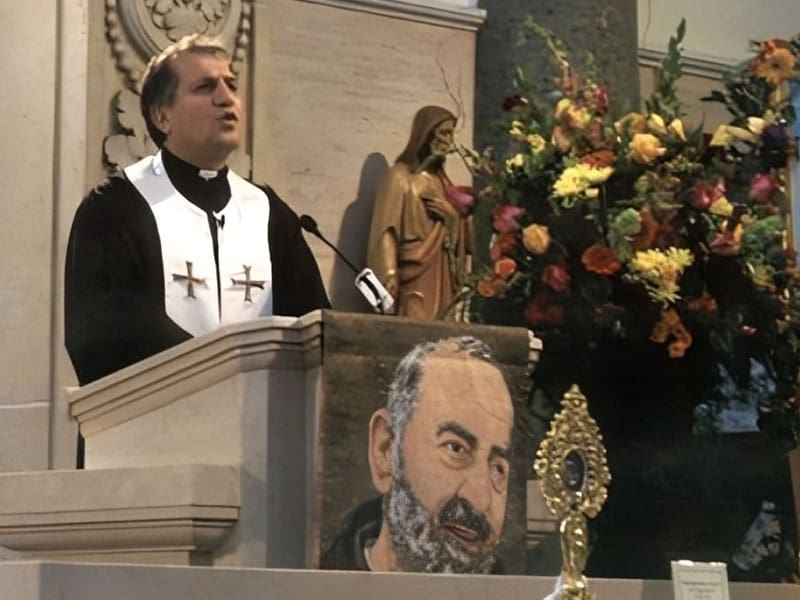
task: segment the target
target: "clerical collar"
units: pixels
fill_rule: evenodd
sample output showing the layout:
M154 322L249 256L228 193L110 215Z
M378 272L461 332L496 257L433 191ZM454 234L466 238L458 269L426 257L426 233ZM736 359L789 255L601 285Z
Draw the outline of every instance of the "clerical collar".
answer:
M231 192L227 176L228 170L226 166L216 172L199 168L179 158L166 149L162 148L162 158L165 169L172 183L179 192L191 202L208 213L214 212L218 213L223 210L230 198Z

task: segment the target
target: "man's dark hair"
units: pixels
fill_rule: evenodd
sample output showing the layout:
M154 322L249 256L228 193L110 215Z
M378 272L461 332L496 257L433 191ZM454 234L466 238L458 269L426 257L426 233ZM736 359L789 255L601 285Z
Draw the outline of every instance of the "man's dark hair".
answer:
M167 47L160 53L152 58L148 64L142 79L140 101L141 110L149 135L157 147L161 148L166 139L166 135L152 121L151 111L155 108L171 105L174 101L178 83L178 77L171 63L178 56L186 52L194 53L220 54L230 60L230 55L227 49L219 41L201 34L192 34Z

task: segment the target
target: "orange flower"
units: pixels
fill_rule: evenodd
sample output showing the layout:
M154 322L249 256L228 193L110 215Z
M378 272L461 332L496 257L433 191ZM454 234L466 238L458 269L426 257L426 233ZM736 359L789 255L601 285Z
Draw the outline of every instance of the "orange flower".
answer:
M652 248L661 230L661 225L653 216L649 210L643 210L640 212L641 226L640 231L636 236L634 240L634 248L638 250L646 250Z
M708 313L712 313L716 311L718 307L717 302L714 297L707 292L703 292L701 297L692 299L688 303L688 308L693 311Z
M509 232L500 235L491 246L490 255L492 261L497 261L516 245L516 238L514 234Z
M603 275L612 275L620 270L622 265L620 260L611 248L598 244L594 244L583 253L581 260L587 270Z
M629 149L629 154L631 159L641 164L648 165L652 163L658 158L662 156L667 152L666 148L662 146L659 139L654 135L647 133L636 133L631 141Z
M599 169L613 166L616 160L616 155L610 150L598 150L581 157L580 162L586 164L587 164L593 168Z
M670 358L682 358L687 350L691 344L680 340L676 340L669 344L667 348L668 352Z
M763 79L772 86L776 87L791 77L796 61L796 57L788 47L785 47L776 40L761 43L762 49L758 57L752 61L751 68L754 74Z
M508 257L502 257L494 263L494 274L504 280L508 280L517 269L517 265L515 261Z
M688 349L692 344L692 336L682 322L679 315L673 308L662 311L661 319L654 326L650 336L651 341L658 343L665 343L670 337L674 339L667 345L667 350L671 358L679 358L683 357Z
M550 246L550 237L548 227L534 223L526 227L523 231L523 244L527 250L533 254L540 255L544 254Z
M479 294L486 298L503 297L509 286L507 282L495 275L490 275L492 276L480 280L476 287Z

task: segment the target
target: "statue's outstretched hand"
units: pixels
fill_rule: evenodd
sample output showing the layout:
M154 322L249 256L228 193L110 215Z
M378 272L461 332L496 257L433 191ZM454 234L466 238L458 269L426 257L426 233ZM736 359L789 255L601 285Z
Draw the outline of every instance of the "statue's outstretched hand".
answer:
M446 221L458 218L458 213L451 203L441 198L432 197L430 198L423 198L427 213L431 218Z

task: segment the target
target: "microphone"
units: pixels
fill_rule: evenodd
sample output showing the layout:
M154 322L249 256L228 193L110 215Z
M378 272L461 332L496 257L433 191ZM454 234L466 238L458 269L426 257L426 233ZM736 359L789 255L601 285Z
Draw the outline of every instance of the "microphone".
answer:
M394 300L369 267L360 270L333 244L325 238L319 230L317 223L310 215L304 214L299 217L301 227L318 238L335 252L335 253L356 275L354 283L356 287L377 313L387 313L393 308Z
M223 229L225 224L225 215L217 216L217 213L212 211L212 215L215 220L217 225L219 229Z

